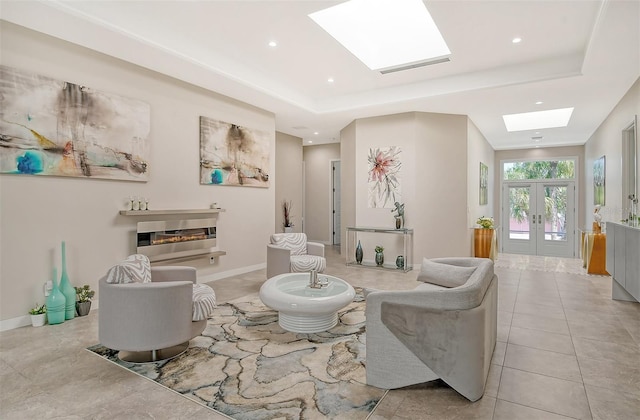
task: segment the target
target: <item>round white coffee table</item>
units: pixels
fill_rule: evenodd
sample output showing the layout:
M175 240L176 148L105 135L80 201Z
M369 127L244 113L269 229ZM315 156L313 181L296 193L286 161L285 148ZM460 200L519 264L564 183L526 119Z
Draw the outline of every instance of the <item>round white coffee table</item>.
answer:
M338 318L337 311L343 308L353 301L355 294L354 288L342 279L328 275L318 274L318 280L327 281L327 286L320 288L309 288L310 273L286 273L274 277L268 280L262 285L259 295L263 303L269 307L279 312L279 325L286 330L301 333L314 333L328 330L337 324Z

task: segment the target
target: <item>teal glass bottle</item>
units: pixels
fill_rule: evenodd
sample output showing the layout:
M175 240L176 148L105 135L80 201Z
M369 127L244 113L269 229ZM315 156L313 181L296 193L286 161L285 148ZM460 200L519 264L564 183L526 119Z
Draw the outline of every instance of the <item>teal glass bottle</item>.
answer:
M363 250L360 242L359 240L355 251L356 264L360 264L362 263L363 255Z
M49 295L46 299L47 316L48 322L51 325L63 323L65 320L65 314L66 298L59 289L57 282L57 269L53 267L52 289Z
M65 308L65 319L68 320L75 318L75 307L76 293L74 288L69 281L66 266L66 248L65 241L62 241L62 247L61 251L62 259L62 271L60 281L60 290L65 297L66 301Z

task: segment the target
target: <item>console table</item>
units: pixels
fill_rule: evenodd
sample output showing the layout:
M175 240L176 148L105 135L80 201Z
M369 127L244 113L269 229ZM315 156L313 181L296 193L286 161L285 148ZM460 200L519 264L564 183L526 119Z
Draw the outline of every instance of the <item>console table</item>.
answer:
M413 229L403 228L399 229L375 227L346 227L346 265L351 266L384 269L398 269L395 264L395 258L386 266L377 266L374 262L364 261L359 265L355 259L355 251L358 241L359 235L366 233L378 235L401 235L403 247L401 255L404 257L404 265L402 269L405 272L411 271L413 266ZM373 255L374 249L374 245L369 245L371 249L368 249L367 252ZM373 243L373 241L368 242Z

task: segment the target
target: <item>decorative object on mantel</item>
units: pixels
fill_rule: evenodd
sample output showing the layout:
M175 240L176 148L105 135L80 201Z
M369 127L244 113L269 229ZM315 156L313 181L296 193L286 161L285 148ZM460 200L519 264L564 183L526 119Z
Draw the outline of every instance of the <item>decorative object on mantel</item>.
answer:
M224 122L201 116L200 121L200 184L211 185L225 185L269 188L270 150L270 145L274 137L274 133L245 127L235 124Z
M46 300L46 306L48 322L51 325L63 323L65 320L65 309L66 301L65 297L59 289L57 281L57 270L54 266L53 270L52 283L52 289Z
M394 215L395 219L395 227L396 229L400 229L404 227L404 207L405 207L404 203L395 202L395 208L390 211L392 212L396 212L398 213Z
M89 285L85 285L81 287L75 287L76 295L76 309L78 316L87 316L90 310L92 301L90 300L95 296L95 291L91 290Z
M368 208L392 208L393 204L401 201L401 188L400 177L401 161L400 159L401 149L395 146L380 148L373 148L369 149L368 162L369 166L368 185Z
M356 263L358 264L362 264L363 256L363 250L361 244L359 239L356 248L355 253Z
M396 258L396 267L399 269L404 269L404 256L400 255Z
M66 246L65 241L62 241L61 250L62 270L60 282L60 290L65 298L65 319L69 320L74 318L76 310L75 306L76 294L75 288L71 284L67 273L66 264Z
M383 247L379 245L375 247L375 262L377 266L383 266L384 260L384 255L383 253L384 249Z
M147 182L149 153L147 140L150 130L150 106L142 101L100 91L87 86L44 76L5 66L0 66L0 95L2 99L3 117L0 121L0 137L4 138L0 152L0 172L9 174L93 178Z
M285 233L289 233L293 232L293 229L294 225L292 219L291 211L292 207L292 203L293 202L284 200L282 205L283 207L283 214L284 220L283 224L284 230Z
M31 319L32 326L35 327L44 326L46 319L46 304L40 305L36 303L35 307L29 310L29 312Z
M144 211L149 210L149 202L148 198L144 197L130 196L125 202L125 211Z

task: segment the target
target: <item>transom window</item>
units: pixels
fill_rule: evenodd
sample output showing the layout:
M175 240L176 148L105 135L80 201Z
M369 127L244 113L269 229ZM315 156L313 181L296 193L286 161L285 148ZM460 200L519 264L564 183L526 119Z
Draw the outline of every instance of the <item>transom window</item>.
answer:
M546 179L575 179L575 159L567 159L565 160L547 160L529 161L503 162L503 180L523 180Z

